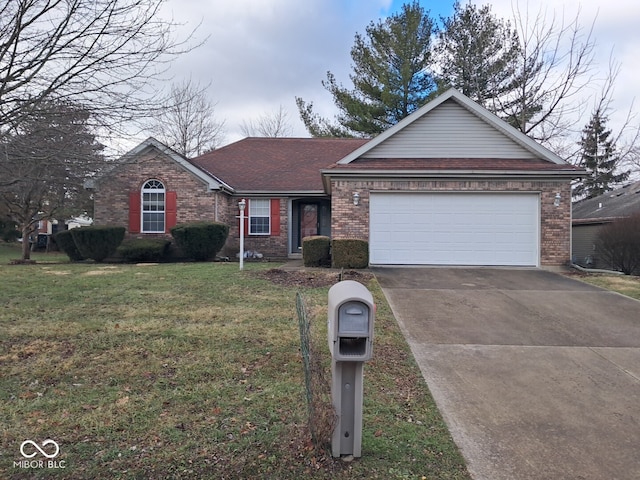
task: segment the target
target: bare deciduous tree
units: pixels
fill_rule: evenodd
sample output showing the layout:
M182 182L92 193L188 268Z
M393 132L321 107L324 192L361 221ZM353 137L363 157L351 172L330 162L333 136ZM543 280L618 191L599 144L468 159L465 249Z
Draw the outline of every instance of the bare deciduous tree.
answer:
M614 136L613 141L617 147L618 151L619 163L619 168L626 168L633 167L640 168L640 126L636 119L636 115L633 110L634 106L632 102L629 106L623 121L619 124L614 132ZM620 64L616 62L613 58L610 58L609 65L609 73L601 90L600 96L595 104L593 111L600 111L608 115L613 112L612 102L613 103L615 81L620 71Z
M97 167L93 161L93 147L79 141L78 135L87 140L97 131L118 134L123 126L147 117L157 108L158 93L154 87L162 77L172 59L189 50L190 37L180 41L173 36L174 22L160 18L159 11L164 0L13 0L0 2L0 201L21 226L26 249L28 235L39 218L47 219L59 214L80 189L88 167L95 172ZM28 248L22 255L28 260Z
M111 127L149 113L153 99L152 84L161 77L171 59L189 49L186 43L190 40L178 41L172 35L175 23L159 18L159 9L164 0L17 0L1 2L0 10L0 129L2 134L15 127L45 100L68 101L90 107L102 124Z
M640 273L640 214L636 214L629 217L619 219L602 227L599 231L597 239L597 250L605 262L609 264L613 269L620 271L628 275L636 274Z
M580 24L580 11L570 20L553 16L550 21L541 8L535 16L529 14L528 7L523 11L516 2L514 8L514 27L520 42L513 90L509 95L496 99L500 104L500 111L504 112L507 121L524 133L543 143L548 144L558 138L573 132L580 119L579 113L585 110L585 105L579 94L583 94L593 79L593 69L595 41L592 36L593 24L587 30Z
M253 120L245 121L240 125L241 132L247 137L257 136L260 137L286 137L291 135L292 129L288 119L288 114L281 104L278 110L271 113L265 113L259 117L255 122Z
M198 156L219 146L223 140L224 130L224 121L216 121L215 116L215 108L207 96L207 88L193 83L190 79L178 84L173 84L168 100L156 117L151 129L158 139L179 153L187 157Z

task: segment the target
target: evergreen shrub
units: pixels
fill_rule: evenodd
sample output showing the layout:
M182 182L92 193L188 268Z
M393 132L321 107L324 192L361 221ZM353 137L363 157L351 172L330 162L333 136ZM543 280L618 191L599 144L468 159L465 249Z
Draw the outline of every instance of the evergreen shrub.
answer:
M59 249L63 251L67 255L71 261L81 261L85 259L78 249L73 238L72 230L65 230L59 232L55 234L54 239Z
M369 245L366 240L354 239L335 239L331 242L332 264L333 268L357 268L355 269L367 268L369 263Z
M187 258L193 259L197 261L205 261L214 258L217 253L221 250L225 243L229 232L229 227L225 224L214 222L195 222L191 223L181 224L171 229L171 233L177 245Z
M124 238L125 231L125 227L109 226L89 226L72 229L72 237L80 253L83 257L95 260L97 262L102 262L108 257L114 254Z
M329 266L331 262L330 255L330 248L331 242L329 237L325 236L311 236L303 238L302 245L303 264L307 267L312 267Z
M170 245L170 240L162 238L133 238L123 241L117 250L120 255L125 261L134 263L141 262L159 262L167 258Z

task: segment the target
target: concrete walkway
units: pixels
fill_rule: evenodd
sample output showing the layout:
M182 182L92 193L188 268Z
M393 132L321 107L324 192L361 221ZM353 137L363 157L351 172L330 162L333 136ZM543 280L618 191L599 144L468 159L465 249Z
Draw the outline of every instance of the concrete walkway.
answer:
M601 479L635 480L640 478L640 302L542 270L439 268L379 268L374 271L441 411L476 480Z

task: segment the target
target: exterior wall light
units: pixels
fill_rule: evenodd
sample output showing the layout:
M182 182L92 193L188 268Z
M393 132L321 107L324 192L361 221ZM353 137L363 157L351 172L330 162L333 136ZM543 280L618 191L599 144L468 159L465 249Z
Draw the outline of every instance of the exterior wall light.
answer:
M352 196L353 200L353 204L356 206L358 206L360 202L360 194L357 192L353 192Z
M559 208L561 200L561 196L559 192L555 194L554 201L554 206Z

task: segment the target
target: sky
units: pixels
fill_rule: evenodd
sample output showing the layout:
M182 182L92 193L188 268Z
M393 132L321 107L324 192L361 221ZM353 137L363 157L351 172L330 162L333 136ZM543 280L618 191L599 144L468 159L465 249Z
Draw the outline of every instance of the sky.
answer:
M308 135L299 117L295 102L296 95L313 104L316 112L331 119L336 112L331 95L321 86L327 71L331 71L339 82L350 87L351 60L349 54L356 33L364 34L366 26L399 11L404 1L396 0L168 0L162 15L182 24L185 32L199 25L196 35L197 40L207 39L204 44L176 60L170 70L174 82L188 80L209 86L208 94L215 107L215 119L225 122L224 145L242 138L241 125L266 114L272 114L282 107L292 128L292 136L303 137ZM605 76L611 55L620 64L620 73L617 78L611 121L612 126L621 123L635 100L637 79L640 72L640 2L635 0L539 0L529 5L530 15L537 14L541 7L548 17L573 19L578 13L581 23L588 29L595 20L592 36L597 43L595 76ZM451 15L454 1L435 0L420 0L421 5L435 18ZM493 13L502 18L511 18L516 0L495 0L475 2L481 4L490 3ZM527 10L527 0L517 0L520 10Z

